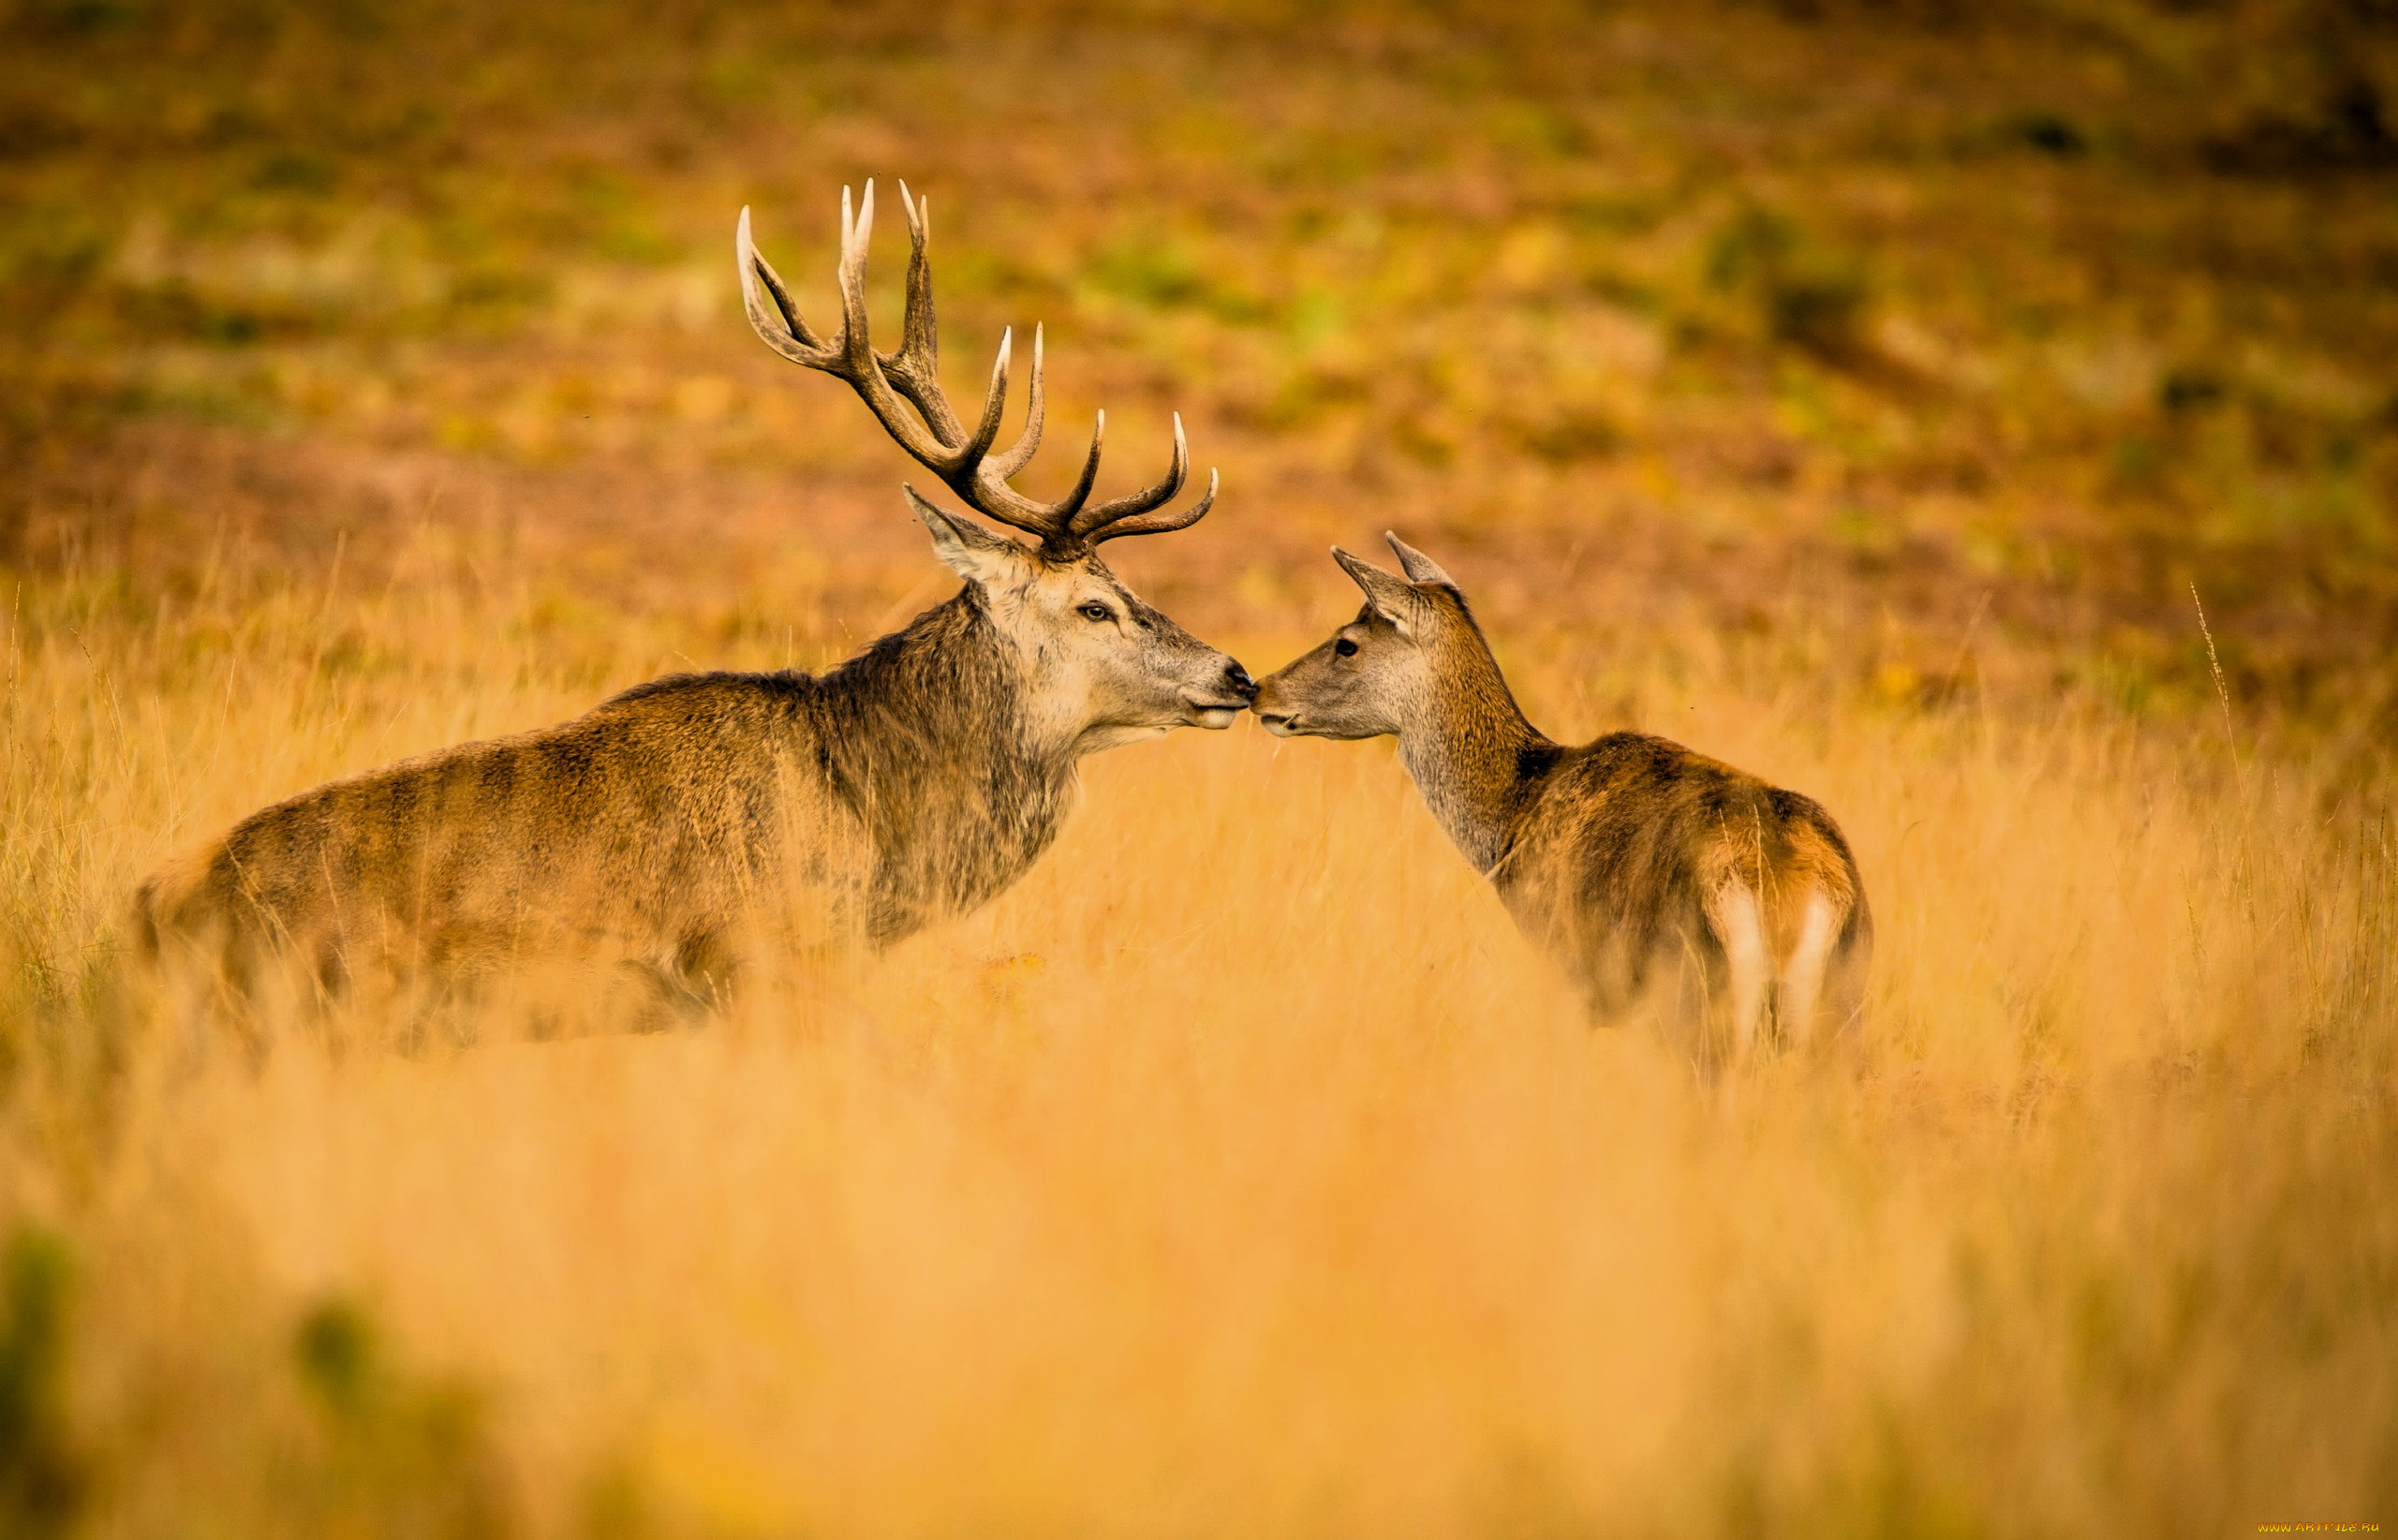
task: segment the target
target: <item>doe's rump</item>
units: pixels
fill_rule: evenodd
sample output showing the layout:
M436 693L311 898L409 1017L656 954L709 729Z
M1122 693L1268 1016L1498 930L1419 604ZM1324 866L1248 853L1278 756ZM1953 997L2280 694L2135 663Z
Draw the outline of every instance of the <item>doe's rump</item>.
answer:
M1770 1022L1793 1047L1813 1041L1826 1019L1842 1026L1858 1013L1871 941L1871 919L1854 858L1835 822L1817 803L1657 737L1618 733L1571 753L1527 812L1517 851L1497 877L1520 922L1547 940L1583 984L1596 1016L1613 1019L1647 1003L1662 1007L1670 1028L1704 1062L1729 1049L1748 1053Z

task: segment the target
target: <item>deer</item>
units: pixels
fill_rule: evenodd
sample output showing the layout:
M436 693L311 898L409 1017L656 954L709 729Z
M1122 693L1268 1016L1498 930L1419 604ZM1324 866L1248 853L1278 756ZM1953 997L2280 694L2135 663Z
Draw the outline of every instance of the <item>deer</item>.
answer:
M844 381L893 439L971 511L1027 537L1015 539L901 488L960 589L825 673L683 673L635 686L564 724L454 747L328 783L256 812L140 886L136 933L146 954L195 949L238 983L270 956L290 959L333 991L370 956L403 970L468 970L554 952L631 966L679 1000L718 1000L758 939L796 917L876 950L983 905L1015 882L1050 846L1073 802L1083 757L1187 727L1222 731L1245 709L1256 687L1242 666L1137 597L1099 557L1103 541L1184 530L1210 511L1219 485L1174 511L1190 466L1178 412L1168 469L1149 486L1093 501L1106 418L1100 413L1076 480L1056 501L1035 501L1010 484L1038 450L1045 421L1042 333L1035 329L1025 420L1012 445L994 448L1007 401L1013 330L1003 333L982 407L970 423L952 409L940 380L926 201L899 187L911 244L898 348L880 351L869 339L864 284L876 193L869 180L853 216L848 187L841 197L838 325L814 332L739 215L734 245L745 313L756 333L783 360Z
M1534 728L1517 703L1460 586L1431 558L1386 532L1403 571L1395 574L1335 546L1331 555L1365 596L1357 615L1321 644L1259 681L1251 709L1271 734L1352 740L1395 735L1399 757L1432 815L1467 860L1490 881L1522 933L1562 963L1581 988L1594 1020L1614 1022L1646 1000L1663 1003L1669 1027L1709 1074L1724 1062L1725 1043L1740 1060L1754 1056L1768 1014L1791 1046L1805 1047L1826 1021L1843 1028L1858 1019L1873 930L1863 883L1843 833L1819 804L1656 735L1624 730L1567 748Z

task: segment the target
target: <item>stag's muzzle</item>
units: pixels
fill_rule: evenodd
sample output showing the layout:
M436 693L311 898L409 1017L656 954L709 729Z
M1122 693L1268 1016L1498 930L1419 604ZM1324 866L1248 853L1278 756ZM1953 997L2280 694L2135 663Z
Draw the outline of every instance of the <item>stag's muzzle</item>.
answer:
M1237 660L1227 658L1221 674L1211 689L1185 693L1184 703L1192 715L1192 724L1210 730L1225 730L1256 696L1257 684Z

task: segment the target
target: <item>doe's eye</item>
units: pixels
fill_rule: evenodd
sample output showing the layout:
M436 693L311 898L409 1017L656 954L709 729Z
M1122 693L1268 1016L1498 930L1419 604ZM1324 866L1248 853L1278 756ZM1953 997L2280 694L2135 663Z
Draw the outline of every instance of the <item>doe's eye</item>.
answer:
M1339 656L1347 657L1354 655L1358 650L1357 644L1350 638L1342 637L1336 640L1334 649Z
M1104 622L1113 618L1112 613L1105 605L1093 601L1079 606L1077 613L1086 619L1095 622Z

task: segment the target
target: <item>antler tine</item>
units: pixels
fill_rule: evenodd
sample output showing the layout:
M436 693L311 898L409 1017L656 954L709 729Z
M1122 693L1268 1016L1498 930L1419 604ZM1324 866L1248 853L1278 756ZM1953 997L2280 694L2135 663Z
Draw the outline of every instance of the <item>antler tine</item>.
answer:
M768 346L791 362L822 369L836 357L807 327L779 276L753 246L748 206L743 206L736 227L736 262L746 313L754 329ZM775 307L770 311L759 293L762 279Z
M1065 496L1054 503L1034 506L1042 516L1051 522L1051 536L1074 537L1082 532L1075 527L1074 514L1085 504L1095 483L1103 452L1105 414L1103 408L1095 414L1094 427L1084 463L1074 484Z
M1013 328L1003 330L984 407L972 437L958 449L955 469L949 473L957 481L972 482L980 480L979 471L999 429L1004 410L1012 349Z
M1118 538L1173 532L1194 525L1210 511L1217 493L1219 481L1218 472L1211 468L1207 491L1194 505L1179 511L1141 518L1122 518L1086 537L1093 544Z
M1073 533L1088 537L1117 522L1156 509L1172 498L1180 490L1188 472L1188 450L1178 411L1174 414L1174 445L1169 470L1160 481L1147 488L1103 502L1079 513L1073 521Z
M879 373L870 341L864 289L864 274L873 219L874 182L868 178L853 217L850 190L845 185L842 202L842 251L836 273L843 308L843 331L838 340L854 384L867 369Z
M901 202L908 218L910 241L901 346L896 353L878 353L878 360L896 389L917 408L942 442L955 445L964 434L939 384L938 335L928 256L928 200L913 199L903 180L900 185Z
M925 463L974 511L1050 542L1066 533L1068 521L1052 508L1032 501L1006 484L1005 476L986 456L1004 414L1013 337L1013 328L1003 331L984 404L972 437L938 458L925 458ZM938 383L930 388L938 398Z
M1026 419L1017 439L1008 450L993 457L987 462L993 474L1001 481L1009 480L1027 466L1038 449L1045 424L1045 393L1044 373L1044 344L1043 328L1036 324L1029 387L1029 398Z
M921 358L927 369L938 362L938 333L933 305L928 253L929 199L913 200L904 181L898 185L910 230L910 254L906 282L906 304L900 358L911 360Z

